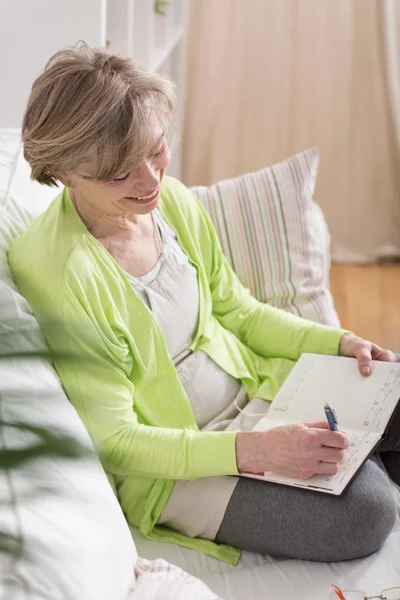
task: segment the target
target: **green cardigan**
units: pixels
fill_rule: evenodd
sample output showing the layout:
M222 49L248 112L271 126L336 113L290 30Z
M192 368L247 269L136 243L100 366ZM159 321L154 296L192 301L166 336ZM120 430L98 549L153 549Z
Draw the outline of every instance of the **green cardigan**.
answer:
M42 328L50 349L61 354L67 352L79 358L55 358L54 363L67 394L91 436L105 468L115 476L120 503L129 521L149 539L177 543L235 564L241 555L239 550L199 538L191 539L156 523L172 491L176 480L238 474L235 456L235 432L199 432L190 404L168 351L163 333L156 319L129 282L124 272L98 240L89 233L73 205L68 190L64 189L51 205L12 246L9 255L10 265L19 289L29 302ZM340 339L344 331L313 323L259 302L243 287L225 259L208 215L190 191L177 180L167 177L162 182L160 208L165 219L176 232L179 243L197 270L200 304L197 330L190 349L204 351L225 371L242 381L249 398L258 397L271 401L302 352L337 354Z

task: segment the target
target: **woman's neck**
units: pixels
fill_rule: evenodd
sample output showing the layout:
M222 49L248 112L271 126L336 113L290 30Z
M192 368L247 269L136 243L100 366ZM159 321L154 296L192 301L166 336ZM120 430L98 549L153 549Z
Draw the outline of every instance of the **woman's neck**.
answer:
M69 193L73 204L81 219L90 233L98 239L105 239L117 237L128 237L135 236L141 233L144 224L149 220L147 215L138 215L126 213L113 215L80 198L75 194L73 190L69 189Z

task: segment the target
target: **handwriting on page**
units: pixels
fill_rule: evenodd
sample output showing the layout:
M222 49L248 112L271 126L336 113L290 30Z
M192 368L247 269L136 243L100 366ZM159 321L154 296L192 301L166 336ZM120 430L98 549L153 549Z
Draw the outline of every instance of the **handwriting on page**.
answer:
M394 393L398 394L398 391L400 387L400 371L393 369L389 373L386 381L378 388L376 397L372 405L367 410L363 425L365 428L369 428L373 427L379 429L380 425L380 421L383 414Z
M359 372L355 359L340 359L330 356L318 356L309 354L302 356L272 403L269 413L270 419L283 418L298 421L316 421L324 418L322 407L325 401L334 407L338 415L340 427L383 432L388 421L400 397L400 365L392 363L374 362L372 376L365 378Z
M317 487L325 487L333 489L341 487L347 483L373 449L379 438L377 434L372 434L366 431L346 431L351 446L346 451L344 460L342 461L340 469L337 474L329 476L324 476L316 475L307 483Z

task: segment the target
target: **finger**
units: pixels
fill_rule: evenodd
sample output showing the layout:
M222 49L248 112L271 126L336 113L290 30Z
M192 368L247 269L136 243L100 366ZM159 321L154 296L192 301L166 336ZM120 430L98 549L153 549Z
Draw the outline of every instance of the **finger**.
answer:
M345 449L340 449L323 446L318 453L317 457L319 461L330 463L341 463L344 459L345 453Z
M313 422L307 422L302 424L309 428L326 429L330 429L329 426L328 422L325 420L321 421Z
M369 376L372 371L372 366L371 345L367 343L362 343L357 351L357 356L358 364L360 372L363 376Z
M275 473L282 476L301 479L304 480L310 479L312 476L316 474L315 470L311 471L307 470L308 471L302 471L288 468L280 467Z
M340 467L341 466L337 463L320 462L316 467L316 470L318 474L330 475L334 475L335 474L339 471Z
M378 346L379 345L373 344L372 347L372 358L376 360L383 361L392 362L396 362L396 358L394 353L391 351L387 349L383 349Z
M309 441L312 446L324 446L342 449L347 449L349 446L349 441L347 436L344 432L340 431L337 432L325 429L314 429L308 433L313 433Z

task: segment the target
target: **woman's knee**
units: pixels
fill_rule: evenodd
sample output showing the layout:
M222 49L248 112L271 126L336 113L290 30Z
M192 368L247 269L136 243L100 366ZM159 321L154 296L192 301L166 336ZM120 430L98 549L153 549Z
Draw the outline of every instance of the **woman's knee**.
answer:
M359 558L373 553L380 549L389 535L396 521L397 509L391 484L387 477L375 463L368 461L355 479L343 498L343 519L344 535L340 538L343 544L341 560Z

